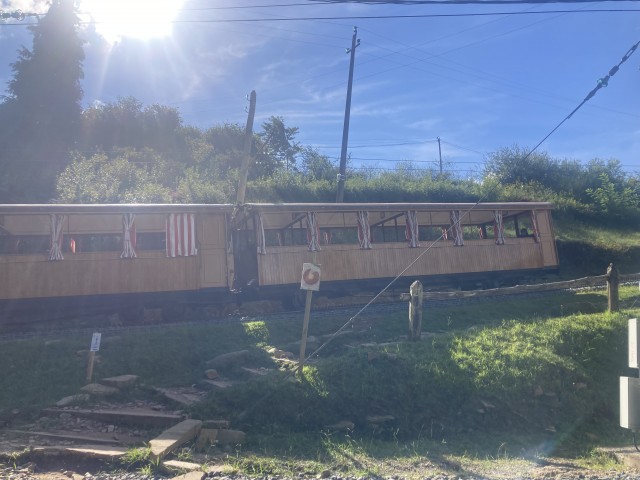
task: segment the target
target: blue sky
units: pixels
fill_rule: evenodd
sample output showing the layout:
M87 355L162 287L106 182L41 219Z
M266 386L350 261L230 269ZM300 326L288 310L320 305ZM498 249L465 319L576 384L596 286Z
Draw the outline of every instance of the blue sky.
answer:
M239 1L183 0L166 36L153 38L114 37L106 23L88 23L85 27L84 104L113 101L122 96L134 96L146 104L157 103L178 107L185 123L204 128L226 122L245 125L248 92L257 90L256 127L272 115L283 117L287 125L299 127L298 141L337 159L340 153L349 60L345 50L350 44L354 25L362 42L356 51L349 148L355 166L392 169L401 161L412 161L420 167L437 167L439 136L446 170L465 176L480 171L488 153L509 146L533 147L575 107L640 38L640 12L550 13L516 15L271 21L276 18L489 13L494 12L536 12L552 10L640 9L640 3L623 1L574 4L520 5L448 5L412 6L332 5L294 0L245 0ZM594 158L617 158L629 172L640 172L640 52L636 52L604 88L540 147L552 156L587 162ZM0 25L0 84L7 85L20 43L31 47L31 37L24 26ZM26 0L10 3L5 0L2 8L41 12L47 8ZM140 21L125 11L120 14L133 26L153 23L150 7ZM285 7L257 7L261 5L298 3ZM144 0L132 0L131 5L145 6ZM242 19L260 19L256 22L238 22ZM254 6L250 8L223 8L231 6Z

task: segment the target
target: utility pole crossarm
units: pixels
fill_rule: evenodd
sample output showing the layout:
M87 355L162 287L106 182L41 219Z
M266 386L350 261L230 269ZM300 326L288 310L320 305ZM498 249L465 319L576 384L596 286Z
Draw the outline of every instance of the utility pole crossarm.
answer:
M340 162L337 186L337 192L336 203L342 203L344 198L344 188L346 168L346 161L349 129L350 111L352 91L353 75L356 48L360 45L360 41L357 37L357 27L354 26L351 48L347 49L347 53L350 53L350 63L345 111Z

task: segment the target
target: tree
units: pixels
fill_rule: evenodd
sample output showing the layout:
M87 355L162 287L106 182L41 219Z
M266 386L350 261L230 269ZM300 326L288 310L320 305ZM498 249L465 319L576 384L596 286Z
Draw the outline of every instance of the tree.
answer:
M29 28L33 35L33 46L31 50L23 46L18 53L18 60L12 64L13 77L8 84L8 96L0 106L0 146L0 202L12 203L18 202L48 201L54 196L57 173L62 171L68 160L68 152L74 146L79 134L80 126L82 90L79 83L83 76L82 63L84 59L82 44L76 29L78 22L73 0L54 0L45 16L34 26Z
M77 147L82 151L103 151L107 152L119 148L133 148L137 149L150 148L174 159L189 162L186 140L182 125L182 120L177 109L171 107L154 104L146 107L138 100L133 97L124 97L113 103L95 105L85 110L82 115L82 134Z
M262 124L262 132L258 134L261 143L258 148L258 153L256 161L256 176L260 177L273 175L277 170L284 169L288 171L296 171L296 158L302 149L299 143L294 140L299 130L297 127L286 127L282 117L271 116L268 121Z
M301 149L302 171L309 179L318 180L335 181L339 170L335 163L330 160L327 156L320 153L314 147L305 147Z

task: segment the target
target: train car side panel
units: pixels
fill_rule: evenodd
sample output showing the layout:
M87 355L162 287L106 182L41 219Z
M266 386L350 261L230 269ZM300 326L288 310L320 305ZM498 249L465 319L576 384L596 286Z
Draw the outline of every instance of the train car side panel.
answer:
M375 245L369 250L361 250L357 245L323 245L321 251L316 253L318 263L322 265L322 280L326 281L394 277L420 256L419 260L405 272L403 276L413 276L436 275L490 271L497 272L503 271L536 269L542 266L542 247L532 238L515 238L506 240L505 245L496 245L493 240L480 240L470 241L459 247L452 246L450 242L438 242L425 253L425 247L410 248L404 243L387 243L382 246ZM270 247L265 255L258 256L261 285L296 284L300 279L300 270L303 263L311 260L311 254L307 248L298 246Z

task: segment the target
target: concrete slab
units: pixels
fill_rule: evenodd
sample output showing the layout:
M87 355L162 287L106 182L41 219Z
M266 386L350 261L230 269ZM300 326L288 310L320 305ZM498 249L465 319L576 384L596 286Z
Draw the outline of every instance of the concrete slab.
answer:
M217 419L213 420L209 419L211 420L204 420L203 423L203 428L222 429L228 429L230 426L230 421L222 419Z
M244 442L246 435L244 432L235 430L222 429L218 431L216 440L220 444L239 444Z
M90 399L90 394L78 394L65 397L56 402L56 406L61 407L67 406L80 403L87 403Z
M198 436L196 444L196 449L203 450L211 445L215 444L218 432L218 429L202 428Z
M94 409L74 409L70 410L54 409L44 409L42 413L58 415L62 413L67 413L79 417L86 418L109 423L134 424L139 425L147 425L164 427L174 425L183 420L183 416L172 414L164 413L149 409L139 408L132 408L128 409Z
M193 471L199 471L204 472L201 464L176 460L168 460L161 462L163 466L168 469L186 472Z
M185 443L191 440L197 436L202 426L202 421L198 420L185 420L180 423L166 430L159 436L149 442L152 455L156 458L161 458Z
M194 392L187 392L178 390L162 388L156 388L155 390L160 393L166 398L170 400L185 406L190 406L200 402L203 400L204 396Z
M630 446L631 447L614 448L610 448L602 449L600 450L615 457L617 461L628 467L640 470L640 453L634 447Z
M229 388L233 386L239 382L226 381L224 380L210 380L204 379L206 380L202 380L203 385L213 387L217 389L224 389Z
M206 473L201 471L199 472L191 472L181 475L172 478L171 480L202 480L206 477Z
M86 385L79 390L90 395L97 396L108 396L117 394L120 391L116 388L95 383Z
M127 449L122 447L110 446L99 446L94 445L90 446L57 446L33 447L32 452L41 452L45 454L54 454L52 455L67 454L76 455L85 458L90 458L113 459L121 457L127 453Z
M123 375L114 377L104 378L100 381L101 384L109 386L120 389L125 389L133 387L137 381L139 377L138 376L129 374L130 375Z

